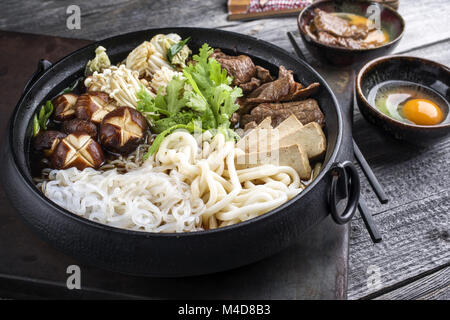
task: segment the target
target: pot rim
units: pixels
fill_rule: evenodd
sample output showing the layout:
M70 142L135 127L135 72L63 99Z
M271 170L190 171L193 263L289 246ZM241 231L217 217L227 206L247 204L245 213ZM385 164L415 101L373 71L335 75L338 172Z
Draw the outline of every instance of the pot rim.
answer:
M174 238L178 239L182 238L198 236L207 236L222 232L236 231L245 228L250 224L254 225L272 217L298 201L315 187L323 179L324 179L335 162L342 143L343 135L343 119L339 104L335 95L327 83L319 73L312 68L309 64L290 54L285 50L268 42L251 36L229 31L207 28L175 27L169 27L165 28L154 28L137 31L118 35L93 42L74 51L56 62L49 68L42 73L20 98L12 114L8 131L8 141L13 159L14 166L27 186L33 194L50 206L54 210L77 222L99 229L103 231L108 231L130 236ZM104 41L115 40L131 37L144 33L164 33L169 32L186 31L194 33L197 31L211 31L219 34L228 34L238 39L255 41L260 43L269 50L274 51L289 58L302 65L313 74L330 94L332 100L335 106L337 121L337 129L336 144L328 160L317 177L306 188L293 198L280 206L257 217L228 226L212 229L198 231L175 233L161 233L124 229L108 225L88 219L71 212L55 203L44 195L17 164L17 155L20 151L13 142L14 138L13 133L14 124L17 120L18 110L24 107L21 105L32 89L39 84L40 80L54 69L58 65L64 64L74 56L85 50L93 50Z
M391 122L405 129L420 129L429 131L438 130L444 128L450 128L450 122L444 123L440 123L436 125L421 125L410 123L402 122L390 117L383 113L369 102L366 97L362 92L361 84L363 79L369 71L381 64L388 61L393 60L402 60L406 61L410 60L414 60L431 65L446 71L450 76L450 68L446 66L435 61L418 57L406 55L396 54L381 57L374 59L366 63L360 70L357 75L355 84L358 97L362 100L364 107L362 108L366 107L376 114L381 119L386 122Z

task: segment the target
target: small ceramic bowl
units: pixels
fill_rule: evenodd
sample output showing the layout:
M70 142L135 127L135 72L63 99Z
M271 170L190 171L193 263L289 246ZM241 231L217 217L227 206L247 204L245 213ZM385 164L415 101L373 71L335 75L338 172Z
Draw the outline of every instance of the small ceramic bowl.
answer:
M388 6L383 5L377 2L348 0L347 1L327 0L313 3L304 9L300 14L297 21L299 30L304 43L306 47L315 58L334 65L348 65L356 63L363 63L379 56L385 55L391 52L398 44L402 38L405 26L405 22L398 12ZM380 10L380 21L382 29L388 33L390 42L374 48L362 49L351 49L322 44L310 36L306 29L311 23L314 17L314 11L315 7L330 13L339 12L352 13L366 17L368 8L371 4Z
M393 55L379 58L369 62L359 71L355 83L356 94L359 110L366 120L377 126L399 139L404 139L419 145L426 145L445 137L450 133L450 118L448 106L443 106L444 119L442 123L435 125L428 126L405 123L394 119L383 113L375 106L369 103L368 98L369 92L373 87L382 82L389 80L399 80L412 82L429 88L435 91L449 102L450 100L450 68L436 62L416 57Z

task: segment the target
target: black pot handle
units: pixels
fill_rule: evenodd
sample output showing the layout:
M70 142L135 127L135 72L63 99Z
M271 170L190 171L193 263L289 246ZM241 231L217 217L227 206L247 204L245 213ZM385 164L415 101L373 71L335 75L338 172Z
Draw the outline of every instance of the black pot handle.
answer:
M24 88L23 93L27 92L34 83L42 74L44 72L50 68L53 64L49 61L44 59L42 59L38 62L37 69L30 78L27 82Z
M350 221L356 210L359 202L360 194L360 181L358 173L353 163L349 161L334 164L331 170L332 181L331 182L329 202L332 217L337 224L344 224ZM338 210L338 204L342 199L347 199L347 204L343 210Z

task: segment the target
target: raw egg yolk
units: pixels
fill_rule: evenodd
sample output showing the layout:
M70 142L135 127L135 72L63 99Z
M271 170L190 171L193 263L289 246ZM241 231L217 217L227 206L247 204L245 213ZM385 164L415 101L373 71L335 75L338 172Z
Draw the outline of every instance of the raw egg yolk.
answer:
M409 120L416 124L421 125L435 125L440 123L443 119L443 115L441 110L436 104L429 100L425 99L412 99L407 101L404 105L403 110L404 117Z

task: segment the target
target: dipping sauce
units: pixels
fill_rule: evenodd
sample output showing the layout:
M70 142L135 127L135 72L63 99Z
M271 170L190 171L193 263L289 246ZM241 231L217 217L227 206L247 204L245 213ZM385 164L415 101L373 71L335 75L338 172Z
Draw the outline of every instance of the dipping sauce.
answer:
M383 113L394 119L402 122L428 126L440 124L445 121L448 116L449 106L448 101L433 89L412 82L393 80L389 80L381 83L373 87L370 91L368 97L369 103L375 106Z

